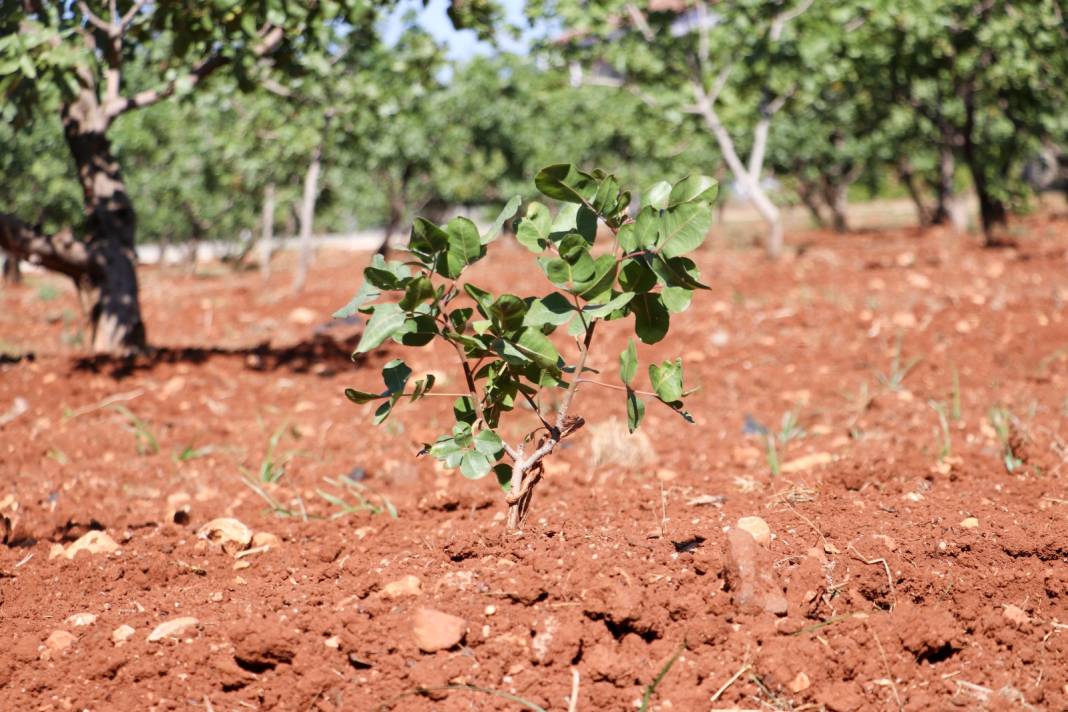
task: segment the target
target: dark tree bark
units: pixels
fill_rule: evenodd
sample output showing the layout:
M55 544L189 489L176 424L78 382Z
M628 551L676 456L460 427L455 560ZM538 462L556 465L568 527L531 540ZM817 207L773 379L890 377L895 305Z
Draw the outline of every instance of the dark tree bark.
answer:
M826 227L827 222L823 214L822 207L819 202L817 187L811 181L799 180L797 192L802 203L808 210L816 226L820 228Z
M993 195L990 189L983 160L979 155L974 136L975 126L975 107L971 94L965 94L965 121L961 144L963 157L973 181L973 185L979 204L980 218L984 239L984 246L991 247L1004 243L1000 232L1007 226L1008 212L1004 202Z
M21 268L20 266L21 262L18 258L12 255L4 255L0 252L0 260L3 264L3 282L8 285L13 285L21 283L22 279Z
M911 165L907 158L902 157L898 161L896 169L899 180L906 190L916 210L917 220L920 227L927 227L932 224L932 214L924 201L923 196L919 189L915 175Z

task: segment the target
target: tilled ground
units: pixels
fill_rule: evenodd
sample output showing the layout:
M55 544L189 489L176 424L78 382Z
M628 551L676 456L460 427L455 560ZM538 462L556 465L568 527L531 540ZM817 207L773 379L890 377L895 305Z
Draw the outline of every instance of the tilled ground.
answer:
M522 534L504 533L502 497L492 481L470 482L413 456L419 445L447 428L448 404L432 398L402 409L382 428L370 426L370 412L343 399L345 385L374 389L391 349L355 366L347 358L359 326L330 324L329 314L355 291L364 257L324 253L305 296L287 296L284 272L264 287L256 275L144 270L144 310L158 354L129 361L81 358L81 313L72 291L58 279L30 277L26 286L0 292L0 436L0 709L566 710L577 678L578 710L637 709L649 690L649 710L768 709L1068 709L1068 491L1068 314L1068 221L1036 220L1021 224L1017 249L984 252L947 233L882 232L843 238L807 234L800 254L773 266L752 252L706 251L699 260L711 290L675 321L667 346L640 350L641 359L685 356L695 427L651 406L643 438L620 435L624 401L615 391L581 390L575 408L589 423L551 463ZM473 278L499 290L541 289L539 276L520 271L522 251L504 248ZM196 536L198 528L217 517L236 517L258 535L247 550L229 552ZM419 650L425 608L460 618L461 642L431 654ZM594 366L612 382L627 326L607 323ZM417 372L436 371L443 387L459 377L444 351L424 350L407 359ZM730 533L742 516L760 516L771 528L767 547ZM68 557L72 543L93 530L108 535L117 549ZM775 435L781 471L773 476L761 427ZM428 632L448 635L449 619Z

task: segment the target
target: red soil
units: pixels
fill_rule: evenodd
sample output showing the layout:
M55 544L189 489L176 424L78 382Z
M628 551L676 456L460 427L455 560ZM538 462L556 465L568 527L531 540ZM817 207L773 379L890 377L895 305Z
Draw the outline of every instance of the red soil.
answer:
M341 395L345 386L376 388L380 363L400 353L391 348L356 366L348 360L354 333L322 326L358 285L362 256L323 254L305 296L285 296L285 273L262 289L256 274L193 277L173 269L144 269L144 309L158 356L127 361L81 359L75 341L82 321L73 291L52 277L0 292L0 348L36 355L0 364L0 420L19 397L30 409L0 427L0 709L531 710L500 695L512 694L548 710L566 710L577 669L580 710L632 710L675 653L682 651L651 697L649 709L1068 709L1068 466L1068 221L1022 222L1015 250L983 251L945 233L882 232L842 238L808 234L801 254L772 266L753 252L705 251L698 260L712 290L676 319L667 345L639 350L643 359L685 356L695 427L650 403L646 427L654 459L643 464L641 444L592 427L623 416L623 398L613 391L580 390L575 410L591 423L551 462L522 535L506 534L498 487L440 471L414 451L448 426L446 398L401 408L381 429ZM787 616L745 612L725 583L729 566L726 530L746 514L766 519L774 535L758 562L787 596ZM239 559L194 536L201 524L228 515L281 541ZM466 619L464 643L435 653L419 652L411 621L421 606ZM541 289L540 277L520 271L520 252L503 247L473 279L501 289ZM791 411L805 432L779 448L784 472L772 477L759 439L742 431L748 415L776 432ZM343 512L316 491L352 496L335 479L355 471L372 502L388 496L400 515ZM592 364L613 381L627 326L607 323ZM101 529L119 544L118 552L50 558L50 550ZM260 489L294 516L275 515L241 475L256 477L269 454L285 475ZM432 368L457 383L447 353L427 348L407 357L417 374ZM189 615L198 623L156 643L146 640L157 624ZM410 574L420 579L417 593L389 598L384 587ZM1003 440L991 419L994 406L1007 416ZM933 402L947 414L949 453ZM121 624L135 629L125 643L111 641ZM69 617L94 614L86 626Z

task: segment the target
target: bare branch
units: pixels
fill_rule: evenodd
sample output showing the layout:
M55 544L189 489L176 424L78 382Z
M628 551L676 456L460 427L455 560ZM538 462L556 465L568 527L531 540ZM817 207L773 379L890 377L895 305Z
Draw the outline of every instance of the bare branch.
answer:
M110 34L111 30L111 25L103 19L91 11L87 4L82 0L78 0L77 5L82 16L93 26L105 33Z
M89 253L86 244L76 239L68 229L51 236L42 233L12 215L0 213L0 249L14 256L42 266L46 268L69 276L77 281L88 275L91 268Z
M124 16L119 20L118 25L120 31L124 33L128 28L142 8L147 4L148 0L137 0L134 3Z
M785 11L774 18L769 33L769 39L774 42L779 40L787 24L798 17L810 8L815 0L803 0L798 6L790 10Z
M626 9L634 26L637 28L647 42L651 42L655 39L655 34L649 25L645 17L639 9L634 3L628 3Z
M191 88L200 84L217 70L230 63L230 59L214 53L200 62L188 73L167 83L161 87L140 92L131 97L127 97L116 100L113 104L107 107L107 113L110 120L128 111L149 106L174 95L180 86L184 85ZM284 29L274 25L263 32L261 42L251 50L256 57L263 57L278 47L284 37Z

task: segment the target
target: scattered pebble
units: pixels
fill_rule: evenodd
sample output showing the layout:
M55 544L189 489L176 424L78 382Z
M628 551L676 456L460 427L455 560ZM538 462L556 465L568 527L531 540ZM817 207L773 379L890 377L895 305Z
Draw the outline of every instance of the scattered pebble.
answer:
M252 537L251 542L252 546L257 548L262 547L276 547L280 546L281 542L280 538L274 534L269 532L256 532Z
M93 624L98 617L92 613L84 612L79 613L73 614L67 618L65 622L74 626L87 626Z
M675 480L679 477L677 472L668 468L659 468L656 473L656 478L662 482L670 482Z
M1026 625L1030 623L1030 618L1024 610L1012 604L1004 604L1002 614L1005 619L1018 626Z
M100 553L109 554L119 549L119 545L107 534L101 531L94 530L88 532L67 547L63 554L65 558L72 560L76 557L78 553L84 551L90 554L96 554Z
M70 632L63 630L56 630L45 640L46 653L53 657L70 648L77 638Z
M315 323L319 316L311 309L304 307L299 307L292 310L288 315L288 319L291 323L303 325L309 325Z
M787 688L792 692L796 694L807 690L811 685L810 679L805 672L801 671L787 684Z
M968 517L961 521L959 527L967 529L971 529L978 528L980 524L979 520L974 517Z
M771 541L771 531L769 525L762 518L755 516L747 516L739 519L737 523L737 527L749 533L757 543L767 547Z
M324 639L324 646L330 648L335 649L339 649L340 645L340 637L336 635Z
M247 548L253 539L252 531L244 524L235 518L217 518L203 525L197 532L198 537L220 545L224 552L233 555Z
M413 575L407 575L385 585L382 589L381 596L385 598L399 598L407 596L420 596L422 592L420 579Z
M130 639L135 634L135 629L127 624L122 624L113 631L111 637L113 643L120 644Z
M418 648L426 653L449 649L460 643L466 634L467 624L464 619L431 608L420 608L415 611L412 621L412 633Z
M164 622L158 625L147 637L147 642L157 642L162 640L167 637L176 635L191 627L198 625L199 623L198 619L186 616L173 619Z

